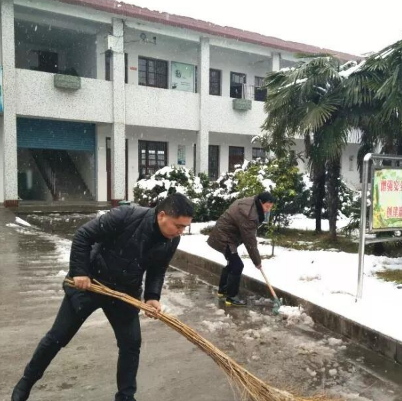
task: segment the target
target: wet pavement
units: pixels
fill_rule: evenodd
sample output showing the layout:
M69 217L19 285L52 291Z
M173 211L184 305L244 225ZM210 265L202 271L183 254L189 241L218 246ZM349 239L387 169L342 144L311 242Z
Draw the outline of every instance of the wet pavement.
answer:
M250 308L242 309L227 308L216 297L216 288L205 282L201 277L171 268L168 272L162 299L167 312L175 315L260 378L276 387L289 390L301 395L310 395L324 392L347 400L402 401L402 367L336 336L323 328L303 323L297 319L272 316L270 303L249 297ZM32 227L5 226L15 220L10 212L0 208L0 401L9 400L11 391L39 340L51 326L63 295L61 284L68 267L70 240L75 229L92 216L75 214L31 215L21 217L36 225ZM204 401L230 401L238 399L221 371L208 356L162 323L142 316L141 320L143 336L137 401L186 401L190 399ZM66 349L62 350L53 362L42 380L35 385L30 401L64 400L84 400L111 401L115 391L115 369L117 354L114 336L105 317L99 310L92 315Z

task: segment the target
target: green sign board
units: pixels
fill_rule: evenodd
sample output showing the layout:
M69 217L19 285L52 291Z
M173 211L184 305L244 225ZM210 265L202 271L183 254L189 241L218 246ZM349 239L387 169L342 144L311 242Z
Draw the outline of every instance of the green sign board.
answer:
M171 85L172 89L181 90L179 91L195 92L195 70L194 65L176 62L171 62Z
M373 173L372 188L372 203L371 208L372 212L370 225L372 230L393 230L402 229L402 169L383 168L381 169L375 169Z

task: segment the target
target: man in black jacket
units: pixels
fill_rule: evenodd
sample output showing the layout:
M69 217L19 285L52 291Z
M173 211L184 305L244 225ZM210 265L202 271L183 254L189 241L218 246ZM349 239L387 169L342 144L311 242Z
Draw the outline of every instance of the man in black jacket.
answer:
M89 316L98 308L102 308L114 331L119 351L117 370L117 391L114 401L134 401L141 340L140 324L137 310L129 305L109 297L86 291L91 285L91 277L114 289L124 292L137 298L141 297L144 272L146 272L144 301L158 312L162 309L159 301L166 270L175 252L184 229L190 225L193 215L193 205L184 195L174 194L165 199L155 208L121 206L87 223L77 230L71 247L69 275L78 289L65 286L65 295L53 326L40 342L31 360L26 367L23 376L14 389L11 401L24 401L28 399L31 388L42 376L45 370L62 347L66 346Z

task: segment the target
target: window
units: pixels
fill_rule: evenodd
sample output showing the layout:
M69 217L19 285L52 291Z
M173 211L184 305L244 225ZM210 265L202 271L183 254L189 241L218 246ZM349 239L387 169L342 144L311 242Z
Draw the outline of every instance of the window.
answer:
M264 88L264 78L262 77L255 77L255 90L254 97L255 101L265 101L266 99L267 94L267 90L268 89Z
M125 68L125 83L128 84L128 53L126 53L124 54Z
M253 147L252 150L252 160L263 159L267 158L266 157L266 153L264 149L263 148L259 148Z
M105 80L107 81L111 81L111 77L112 61L112 52L111 50L107 50L105 53Z
M214 181L218 179L219 173L219 146L217 145L209 145L208 166L208 171L209 179Z
M349 157L349 171L354 171L354 156L352 155L350 156Z
M176 90L181 91L196 93L197 89L197 71L196 66L190 64L172 61L171 64L171 88Z
M246 75L241 73L237 73L231 72L230 93L230 97L233 98L243 98L244 88L245 83L246 85Z
M239 147L229 146L229 172L233 172L236 168L235 166L240 165L242 165L244 161L244 147Z
M177 165L181 166L185 166L186 164L186 145L179 144L178 146L177 153Z
M210 74L209 79L210 77L209 87L209 91L210 95L221 96L221 71L219 70L214 69L210 69Z
M194 89L194 93L198 93L198 66L195 66L194 69L195 72L193 73L195 74L194 78L195 84Z
M140 179L151 176L158 170L163 167L167 165L167 142L145 141L139 141L139 177Z
M160 60L141 57L139 57L139 85L148 86L168 89L168 65L167 61Z
M197 157L196 144L193 144L193 171L195 175L196 173L196 159Z

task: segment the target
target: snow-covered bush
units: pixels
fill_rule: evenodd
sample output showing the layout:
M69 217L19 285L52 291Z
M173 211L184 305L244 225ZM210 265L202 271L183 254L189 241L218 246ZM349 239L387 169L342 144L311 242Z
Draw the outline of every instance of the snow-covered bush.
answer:
M134 188L134 202L144 206L154 206L161 200L173 193L178 192L188 196L195 205L195 214L194 221L206 221L217 220L222 213L227 209L234 200L249 196L253 196L264 191L271 191L278 201L273 212L274 220L282 225L287 221L287 215L302 213L306 206L307 194L303 178L298 169L290 160L284 159L278 160L274 159L267 162L259 161L246 161L233 172L221 175L217 181L210 182L205 174L195 177L192 171L182 167L164 167L149 178L138 181Z
M134 201L143 206L155 206L159 201L176 192L181 193L187 196L195 203L202 196L204 183L200 177L195 177L192 171L180 166L179 167L173 166L166 166L159 170L148 179L139 180L134 187Z
M223 174L219 177L217 181L213 181L210 183L210 187L206 197L209 220L217 220L220 216L230 205L234 200L238 199L239 195L237 191L237 181L235 178L234 173L228 172Z

